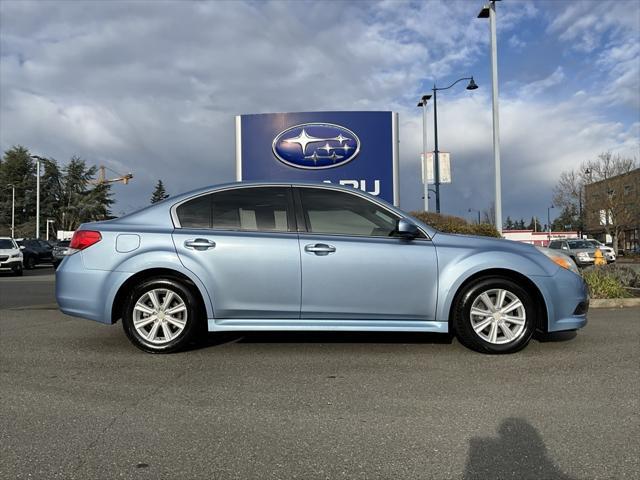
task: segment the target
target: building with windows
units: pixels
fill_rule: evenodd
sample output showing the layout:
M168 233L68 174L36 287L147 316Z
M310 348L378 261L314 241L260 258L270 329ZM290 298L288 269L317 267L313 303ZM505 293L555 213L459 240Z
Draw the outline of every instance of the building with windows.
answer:
M639 234L640 226L640 167L627 173L585 185L584 211L585 223L585 231L590 237L595 238L606 244L617 230L618 236L618 248L628 250L638 247L640 238Z
M537 246L541 246L546 247L550 241L560 239L579 238L577 231L553 232L526 230L503 230L502 234L505 239L531 244Z

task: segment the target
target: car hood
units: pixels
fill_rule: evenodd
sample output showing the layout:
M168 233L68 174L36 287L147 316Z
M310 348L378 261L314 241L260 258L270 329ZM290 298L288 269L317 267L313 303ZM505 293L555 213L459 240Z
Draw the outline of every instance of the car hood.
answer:
M580 249L573 249L569 250L569 252L574 253L581 253L585 252L593 256L593 255L597 249L595 248L582 248Z
M20 252L20 250L14 249L0 249L0 255L12 255Z
M539 253L534 245L501 238L471 235L444 233L438 231L432 238L435 245L444 244L461 247L471 247L481 249L507 251L515 253L524 254Z

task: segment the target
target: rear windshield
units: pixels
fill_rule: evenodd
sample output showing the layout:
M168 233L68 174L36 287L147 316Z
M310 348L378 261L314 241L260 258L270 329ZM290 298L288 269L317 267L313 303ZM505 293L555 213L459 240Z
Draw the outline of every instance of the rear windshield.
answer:
M8 239L0 239L0 249L14 249L15 247L12 241Z

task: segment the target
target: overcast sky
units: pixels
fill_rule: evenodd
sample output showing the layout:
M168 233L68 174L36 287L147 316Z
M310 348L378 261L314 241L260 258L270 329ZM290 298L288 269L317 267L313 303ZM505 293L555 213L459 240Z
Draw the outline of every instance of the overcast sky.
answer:
M468 208L486 209L494 196L491 132L491 91L488 20L476 19L483 0L407 2L198 1L188 2L139 1L0 1L0 146L3 151L20 143L35 153L65 162L73 155L135 176L130 185L114 185L116 215L146 205L156 180L162 178L170 194L234 179L234 115L246 113L322 110L394 110L400 114L401 207L408 210L422 207L419 165L422 117L415 101L433 85L444 86L460 77L474 75L480 88L470 92L461 84L437 97L441 150L452 152L453 183L442 187L442 212L474 218ZM605 151L640 158L640 2L633 0L595 1L504 1L497 3L503 186L503 217L545 217L553 186L561 170L571 169Z

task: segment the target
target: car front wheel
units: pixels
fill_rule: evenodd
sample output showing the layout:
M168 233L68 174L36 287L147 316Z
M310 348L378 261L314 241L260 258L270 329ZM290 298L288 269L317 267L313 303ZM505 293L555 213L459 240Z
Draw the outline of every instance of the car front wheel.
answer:
M512 280L504 278L486 278L473 283L467 287L458 298L454 318L454 326L458 337L461 343L474 350L485 353L513 353L525 347L532 337L536 323L534 302L530 294Z
M126 334L132 343L142 350L151 353L172 353L185 347L193 338L197 330L199 311L197 302L192 292L179 281L172 279L150 279L142 282L135 287L126 302L123 315L123 327Z

